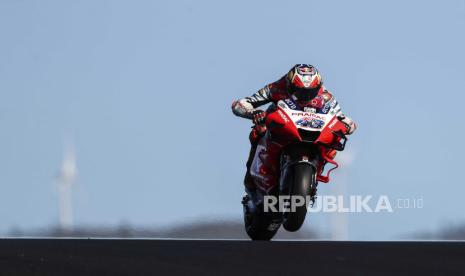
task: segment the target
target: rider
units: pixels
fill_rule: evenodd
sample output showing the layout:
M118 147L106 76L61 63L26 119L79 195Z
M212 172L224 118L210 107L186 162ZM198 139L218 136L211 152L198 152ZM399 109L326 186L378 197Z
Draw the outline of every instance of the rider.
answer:
M250 175L250 169L259 140L266 130L263 124L266 117L266 112L256 108L269 103L276 103L280 100L291 98L305 111L319 113L327 113L331 105L335 107L336 101L333 96L323 85L322 78L318 71L314 66L306 64L297 64L290 69L289 72L278 80L265 86L250 97L246 97L233 102L232 107L233 113L237 116L245 118L252 119L255 126L251 132L249 137L251 144L251 148L248 160L246 165L247 169L244 182L247 192L256 188ZM346 126L346 134L352 134L356 128L354 121L347 117L339 110L336 117ZM334 159L335 150L332 155Z

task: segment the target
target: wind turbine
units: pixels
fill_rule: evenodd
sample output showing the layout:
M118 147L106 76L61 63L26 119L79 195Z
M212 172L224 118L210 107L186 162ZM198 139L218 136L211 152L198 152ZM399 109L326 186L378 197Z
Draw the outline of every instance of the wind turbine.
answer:
M68 144L65 148L65 152L60 171L58 175L57 181L58 187L58 200L59 220L60 230L67 232L69 232L73 230L72 188L75 182L77 174L77 170L75 154L74 148L72 144Z

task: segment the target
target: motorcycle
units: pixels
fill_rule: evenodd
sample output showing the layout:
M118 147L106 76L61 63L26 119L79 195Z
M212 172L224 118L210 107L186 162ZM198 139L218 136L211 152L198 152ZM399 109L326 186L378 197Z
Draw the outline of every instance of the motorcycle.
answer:
M257 188L253 193L249 193L242 199L245 228L248 235L252 240L271 240L281 225L288 231L297 231L302 225L305 219L310 202L314 203L316 196L318 182L328 183L330 179L330 173L339 166L333 159L336 152L344 150L347 141L345 125L338 119L337 114L340 108L335 100L331 101L318 113L312 108L301 109L292 99L288 98L271 105L268 109L264 125L266 132L259 140L250 170L250 174ZM266 208L272 197L276 198L283 197L288 200L287 209L280 205L278 209ZM332 168L325 171L326 164L333 164ZM276 156L277 160L270 160L270 156Z

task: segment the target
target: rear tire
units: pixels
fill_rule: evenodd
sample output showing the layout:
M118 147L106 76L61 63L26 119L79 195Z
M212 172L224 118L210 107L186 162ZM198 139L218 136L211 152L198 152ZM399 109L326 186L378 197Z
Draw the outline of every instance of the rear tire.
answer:
M244 207L244 219L245 229L249 237L253 240L263 240L268 241L272 239L277 232L280 226L280 223L273 222L273 216L269 213L263 213L263 204L258 205L255 210L246 210L251 205L245 204ZM250 200L248 204L253 204Z
M288 174L285 181L288 181L289 193L290 196L298 196L302 197L306 199L311 193L311 189L316 186L314 174L316 173L313 166L307 163L302 162L302 163L293 164L293 168L289 168ZM304 222L307 213L308 201L306 200L304 205L295 207L295 212L288 211L283 214L283 226L287 231L294 232L300 229Z

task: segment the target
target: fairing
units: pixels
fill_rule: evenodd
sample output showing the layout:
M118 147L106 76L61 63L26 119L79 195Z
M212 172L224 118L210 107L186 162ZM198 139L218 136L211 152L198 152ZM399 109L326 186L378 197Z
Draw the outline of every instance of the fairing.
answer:
M280 170L279 165L283 166L279 161L280 156L286 155L289 147L297 147L305 149L297 159L302 158L313 164L316 168L318 181L327 183L330 179L329 175L332 170L339 166L328 154L331 149L342 150L344 146L340 142L344 135L346 129L343 123L338 120L336 115L338 110L340 109L337 103L333 104L330 108L325 110L325 113L317 113L316 110L302 110L298 106L291 98L279 101L274 109L268 115L266 121L267 134L260 140L251 169L251 173L259 187L267 192L277 185ZM328 171L326 175L323 175L324 167L328 163L333 164L335 167ZM309 153L304 153L306 148Z

